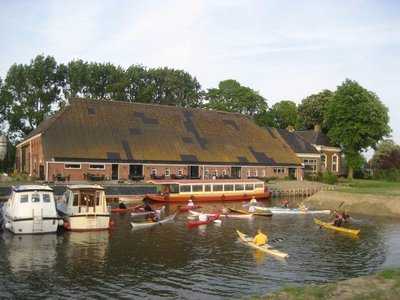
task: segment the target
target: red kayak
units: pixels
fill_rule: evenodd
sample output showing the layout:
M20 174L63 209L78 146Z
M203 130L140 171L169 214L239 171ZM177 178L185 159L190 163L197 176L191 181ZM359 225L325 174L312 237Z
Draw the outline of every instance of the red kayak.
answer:
M128 212L137 211L142 207L142 205L138 205L133 207L121 208L117 207L115 208L111 208L111 212L114 213L124 213Z
M188 227L190 228L201 225L209 224L213 222L219 218L220 214L215 214L213 215L208 215L208 217L206 221L189 221L187 224Z
M189 210L193 210L201 208L201 206L197 205L193 205L195 206L179 206L179 211L182 212L188 212Z

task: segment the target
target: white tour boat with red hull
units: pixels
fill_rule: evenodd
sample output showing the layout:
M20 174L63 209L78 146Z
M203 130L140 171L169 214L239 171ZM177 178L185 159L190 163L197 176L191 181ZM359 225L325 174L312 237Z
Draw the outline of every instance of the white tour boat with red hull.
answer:
M265 200L270 197L270 193L262 180L254 179L220 179L218 180L151 180L147 182L157 185L158 193L156 194L146 194L145 199L157 202L186 202L190 199L196 202L229 201L247 201L253 198L260 200Z

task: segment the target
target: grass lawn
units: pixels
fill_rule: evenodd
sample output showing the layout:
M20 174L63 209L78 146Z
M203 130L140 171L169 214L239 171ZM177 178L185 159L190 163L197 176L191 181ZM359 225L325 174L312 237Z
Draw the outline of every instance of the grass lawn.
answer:
M337 189L339 191L347 192L352 193L371 194L393 196L400 196L400 182L393 182L377 180L369 180L355 179L351 181L347 180L340 180Z

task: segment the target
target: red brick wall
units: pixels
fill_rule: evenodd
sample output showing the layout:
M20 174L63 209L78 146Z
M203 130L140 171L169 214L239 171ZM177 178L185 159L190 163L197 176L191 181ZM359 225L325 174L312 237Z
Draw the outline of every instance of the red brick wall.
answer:
M81 169L66 169L64 163L55 163L49 162L48 167L48 180L53 180L53 175L59 174L66 177L69 176L71 181L76 181L85 180L84 174L89 173L95 175L103 175L107 177L107 178L111 178L112 171L112 167L110 164L106 164L104 170L92 169L89 168L90 164L81 164Z

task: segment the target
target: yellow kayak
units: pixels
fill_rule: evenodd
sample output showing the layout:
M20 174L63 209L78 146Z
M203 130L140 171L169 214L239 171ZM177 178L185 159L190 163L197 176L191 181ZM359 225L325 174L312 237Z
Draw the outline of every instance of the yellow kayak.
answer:
M282 258L286 258L289 256L288 254L272 248L271 246L267 244L262 246L259 246L252 242L252 239L245 234L241 232L238 230L236 230L236 231L239 236L240 240L246 244L247 245L251 247L269 254Z
M345 227L338 227L333 225L329 223L324 222L318 219L314 218L314 221L316 224L328 229L335 230L337 231L346 233L354 235L358 235L360 232L360 230L344 228Z

